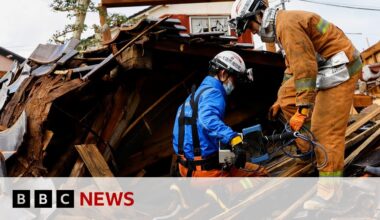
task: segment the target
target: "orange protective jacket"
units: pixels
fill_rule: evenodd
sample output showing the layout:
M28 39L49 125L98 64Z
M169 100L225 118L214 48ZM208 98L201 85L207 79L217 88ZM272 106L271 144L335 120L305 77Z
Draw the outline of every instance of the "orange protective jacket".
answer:
M344 51L349 59L350 63L354 63L358 59L360 55L351 42L345 35L342 30L314 13L302 11L283 11L281 10L277 12L276 23L276 35L278 41L285 52L285 60L287 68L286 74L293 74L295 82L296 94L296 106L309 106L314 104L316 88L316 78L318 71L316 53L320 54L324 59L328 59L339 52ZM356 72L361 66L355 64L355 70L348 72Z

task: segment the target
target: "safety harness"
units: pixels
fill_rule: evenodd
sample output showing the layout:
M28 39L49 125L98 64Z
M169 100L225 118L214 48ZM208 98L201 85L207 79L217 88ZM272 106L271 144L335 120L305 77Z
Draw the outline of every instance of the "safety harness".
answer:
M178 119L179 128L178 141L178 153L177 162L179 163L188 169L187 177L191 177L194 170L196 170L196 166L200 166L202 170L206 170L219 169L220 167L217 153L210 156L211 157L203 158L200 160L196 160L187 158L185 154L183 149L185 132L185 125L190 125L192 132L192 138L194 157L200 157L201 153L199 137L198 133L197 124L196 124L198 116L198 105L200 97L204 91L211 88L207 87L200 90L198 95L194 99L196 88L197 87L193 86L192 91L190 98L190 106L192 109L192 117L185 117L185 107L186 101L182 104L181 112ZM182 159L185 158L186 160Z

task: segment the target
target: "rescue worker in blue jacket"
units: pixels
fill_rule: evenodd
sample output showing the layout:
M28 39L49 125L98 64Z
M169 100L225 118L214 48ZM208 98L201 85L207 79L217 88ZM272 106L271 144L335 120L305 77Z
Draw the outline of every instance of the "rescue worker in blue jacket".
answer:
M178 156L179 172L181 176L205 177L228 176L257 176L258 170L262 171L260 166L250 163L246 163L246 151L243 144L241 136L223 122L226 105L226 98L233 90L236 84L237 80L246 79L253 80L252 73L246 70L245 64L242 58L236 53L232 51L223 51L215 56L210 62L209 70L209 74L202 82L198 89L193 88L192 94L186 100L178 109L173 130L173 145L174 151ZM226 170L222 169L219 163L218 155L219 149L219 142L225 145L230 145L235 155L235 165L232 169Z

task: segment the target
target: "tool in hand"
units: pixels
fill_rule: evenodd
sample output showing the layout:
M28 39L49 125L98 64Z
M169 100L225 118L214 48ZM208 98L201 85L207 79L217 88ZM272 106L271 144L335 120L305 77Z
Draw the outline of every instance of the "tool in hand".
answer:
M280 150L287 156L293 158L311 158L315 155L314 152L316 148L320 148L321 151L324 155L325 161L318 167L323 167L327 162L327 154L323 146L316 141L312 133L307 129L303 128L304 133L297 131L293 131L290 127L287 123L282 133L265 136L263 135L261 125L255 125L251 127L246 128L242 130L243 140L247 147L251 149L253 155L250 160L251 162L256 163L264 163L270 160L272 155ZM297 137L310 143L310 147L308 151L300 153L294 154L285 149L290 145L292 145ZM272 152L268 152L268 144L280 145L276 147Z

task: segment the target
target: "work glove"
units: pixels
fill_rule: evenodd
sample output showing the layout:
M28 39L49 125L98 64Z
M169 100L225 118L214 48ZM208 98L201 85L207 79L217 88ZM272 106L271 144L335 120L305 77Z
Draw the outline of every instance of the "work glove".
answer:
M270 108L268 114L268 119L273 121L277 119L276 118L280 110L280 106L278 102L275 102Z
M290 126L293 131L299 131L302 127L307 118L309 111L309 109L305 107L300 107L297 111L291 118L289 122Z
M235 164L234 162L235 167L239 168L243 168L245 167L246 159L246 151L243 144L242 139L240 136L237 136L231 140L232 151L234 152L235 156Z

